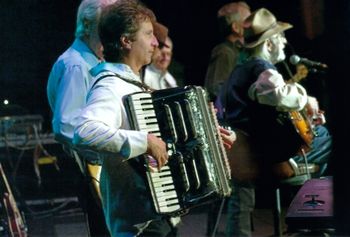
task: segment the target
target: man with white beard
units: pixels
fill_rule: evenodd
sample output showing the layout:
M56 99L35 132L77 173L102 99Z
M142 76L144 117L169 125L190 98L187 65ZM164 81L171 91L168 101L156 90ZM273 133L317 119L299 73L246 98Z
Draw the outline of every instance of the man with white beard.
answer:
M286 59L284 49L287 42L284 34L285 30L292 28L292 24L277 21L274 15L267 9L261 8L252 13L244 22L244 41L240 55L240 60L229 78L222 87L216 103L218 109L219 117L236 132L238 142L242 136L249 144L247 152L251 153L261 170L268 173L273 173L279 178L287 178L306 173L306 170L311 168L304 163L304 157L298 153L301 149L303 142L289 118L288 113L293 112L304 113L311 118L319 117L323 113L319 110L317 100L313 97L308 96L307 91L294 79L284 78L274 65ZM331 152L332 140L327 130L322 124L323 120L315 120L311 126L314 135L310 145L311 149L304 149L309 164L316 164L317 170L311 170L314 177L319 177L325 173L329 156ZM238 231L231 236L250 236L250 233L239 233ZM254 197L248 198L254 206ZM237 182L236 177L233 177L233 182ZM239 200L243 202L248 200ZM239 210L237 215L241 214Z

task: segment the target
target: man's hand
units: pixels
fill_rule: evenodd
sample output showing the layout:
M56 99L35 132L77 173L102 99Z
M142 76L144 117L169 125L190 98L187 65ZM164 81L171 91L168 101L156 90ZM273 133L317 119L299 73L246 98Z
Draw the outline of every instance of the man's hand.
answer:
M234 131L228 130L224 128L220 127L219 126L220 135L224 144L225 148L230 150L233 144L236 139L236 135Z
M311 118L313 124L316 125L321 125L325 123L324 111L321 110L320 111L318 102L316 98L309 96L308 97L308 102L306 105L306 111L309 118Z
M157 166L158 170L167 163L168 159L168 154L166 149L166 145L164 141L152 134L148 134L147 137L147 143L148 141L147 150L147 154L151 157L148 157L150 162L150 165L153 167ZM157 165L154 164L157 163Z
M306 105L306 109L307 113L310 117L311 118L316 115L318 114L319 110L319 105L317 99L314 97L308 96L308 100Z

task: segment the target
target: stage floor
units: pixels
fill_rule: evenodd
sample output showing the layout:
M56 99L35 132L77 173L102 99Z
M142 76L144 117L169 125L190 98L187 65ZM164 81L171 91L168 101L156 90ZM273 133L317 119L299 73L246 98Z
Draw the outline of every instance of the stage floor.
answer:
M40 165L36 167L33 164L33 151L26 151L21 156L21 151L12 149L8 150L2 149L0 153L0 161L6 169L6 174L11 182L11 186L20 210L23 212L28 229L28 237L88 237L88 230L81 206L76 195L81 185L81 177L78 169L74 161L63 152L61 146L57 144L45 145L45 147L49 153L57 158L57 164L59 169L53 164ZM252 237L267 237L273 235L272 197L274 191L256 188L256 208L252 214L253 226ZM182 218L182 222L179 227L179 237L205 237L207 229L207 205L192 209L187 215ZM216 236L224 237L226 214L224 210L219 223L218 231ZM291 200L282 197L282 207L285 212ZM38 177L38 172L35 172L36 168L40 171Z

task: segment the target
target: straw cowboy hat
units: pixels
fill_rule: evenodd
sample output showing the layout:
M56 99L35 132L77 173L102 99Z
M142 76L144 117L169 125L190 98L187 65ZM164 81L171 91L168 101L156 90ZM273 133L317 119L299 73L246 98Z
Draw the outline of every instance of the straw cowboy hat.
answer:
M244 40L243 47L248 48L252 48L262 43L267 39L273 35L294 27L291 24L284 22L277 21L274 15L270 11L265 8L260 8L251 14L244 22Z

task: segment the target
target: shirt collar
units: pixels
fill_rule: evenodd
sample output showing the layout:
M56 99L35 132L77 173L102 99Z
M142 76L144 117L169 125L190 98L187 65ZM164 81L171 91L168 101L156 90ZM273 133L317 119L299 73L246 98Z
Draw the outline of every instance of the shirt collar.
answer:
M165 77L166 72L162 71L157 68L152 64L151 64L148 66L150 70L163 77L164 75Z
M137 81L141 82L141 80L140 76L135 74L128 65L120 63L114 63L102 62L95 67L90 70L91 75L95 77L96 76L100 73L105 71L109 71L120 75L128 79Z
M92 67L96 65L101 61L96 55L88 46L87 44L80 39L78 38L76 38L73 43L72 46L72 48L79 52L81 54L82 58L84 58L87 63Z

